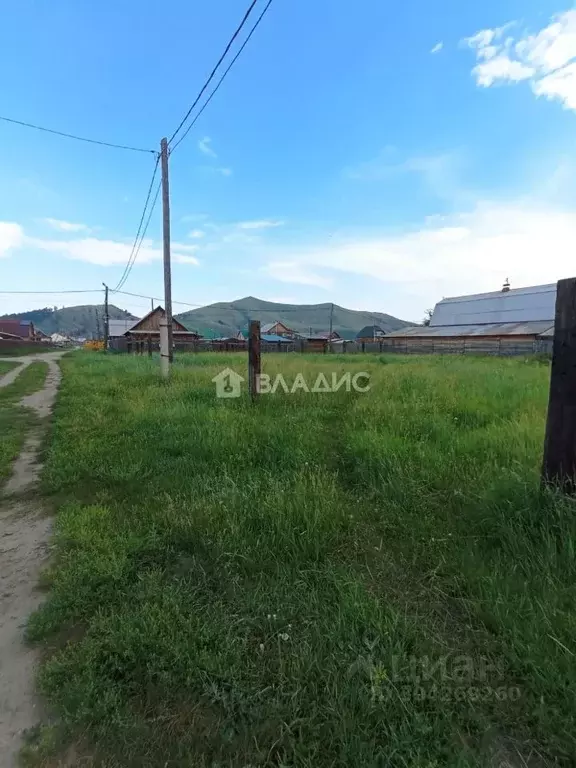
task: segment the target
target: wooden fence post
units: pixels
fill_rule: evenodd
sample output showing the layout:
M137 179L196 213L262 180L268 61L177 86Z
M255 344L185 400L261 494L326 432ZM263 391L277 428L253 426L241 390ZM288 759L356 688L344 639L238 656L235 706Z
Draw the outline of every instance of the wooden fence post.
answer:
M149 333L147 340L148 356L151 357L152 355L152 338L150 334Z
M559 486L565 492L573 494L576 490L576 277L559 281L557 285L555 324L548 409L542 469L542 482Z
M259 378L261 371L261 325L259 320L250 321L249 329L248 350L248 380L250 397L254 402L259 393Z

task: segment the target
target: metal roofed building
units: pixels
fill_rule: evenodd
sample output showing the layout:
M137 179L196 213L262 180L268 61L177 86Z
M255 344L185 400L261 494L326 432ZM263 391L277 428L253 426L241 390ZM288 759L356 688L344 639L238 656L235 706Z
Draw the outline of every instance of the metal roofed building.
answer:
M507 281L501 291L449 298L444 299L436 304L429 326L408 327L386 335L387 346L400 349L403 344L407 351L473 351L501 354L522 354L551 351L554 327L556 284L529 287L511 290Z

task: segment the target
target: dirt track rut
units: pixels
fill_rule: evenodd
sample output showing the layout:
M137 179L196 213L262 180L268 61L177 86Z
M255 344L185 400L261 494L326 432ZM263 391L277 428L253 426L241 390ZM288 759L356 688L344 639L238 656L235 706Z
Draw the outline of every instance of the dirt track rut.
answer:
M19 360L23 364L0 379L0 388L12 383L27 365L34 361L46 361L50 367L43 389L22 399L21 405L33 409L40 419L40 424L29 433L20 455L14 463L11 476L4 488L0 490L0 768L15 768L18 764L18 755L24 732L38 723L41 717L41 707L35 693L35 677L38 658L37 652L24 643L24 629L28 617L40 604L42 596L37 587L40 574L48 555L51 522L40 501L28 496L38 481L41 469L39 455L60 382L60 369L56 361L64 354L57 352L32 356Z

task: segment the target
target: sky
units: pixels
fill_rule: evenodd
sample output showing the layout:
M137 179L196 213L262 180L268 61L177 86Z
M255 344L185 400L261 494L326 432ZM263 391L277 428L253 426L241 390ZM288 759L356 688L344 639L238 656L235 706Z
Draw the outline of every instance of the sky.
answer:
M376 0L276 0L214 99L170 159L173 299L198 306L248 296L289 303L333 302L354 309L378 311L416 322L443 297L499 289L507 277L514 287L553 282L576 272L576 9L560 0L487 0L483 3L414 0L396 5ZM101 140L155 150L178 126L247 8L247 0L196 3L174 0L164 9L146 0L103 0L99 2L21 0L3 6L0 28L0 115ZM0 314L42 307L102 302L102 284L117 285L130 254L154 165L154 155L81 143L0 121ZM160 204L123 290L154 297L163 297ZM111 302L141 316L150 308L150 300L112 293ZM2 291L56 291L51 294L9 294Z

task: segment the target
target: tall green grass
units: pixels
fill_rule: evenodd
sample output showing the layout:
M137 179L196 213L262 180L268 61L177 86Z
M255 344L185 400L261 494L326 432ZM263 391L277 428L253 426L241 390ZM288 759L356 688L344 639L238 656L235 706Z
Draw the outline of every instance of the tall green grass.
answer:
M574 507L571 501L541 493L538 480L549 372L547 366L512 360L351 356L264 356L264 369L292 380L302 370L312 381L319 372L370 371L370 393L266 395L254 406L246 399L216 400L211 380L226 364L244 374L243 355L192 355L178 357L170 383L160 381L155 359L77 353L63 359L64 378L43 482L60 506L48 601L30 620L28 635L48 650L39 683L60 721L60 731L46 731L30 752L47 765L55 743L75 742L78 752L105 766L472 766L489 763L497 751L546 764L572 764L576 756ZM437 670L423 681L429 665Z

